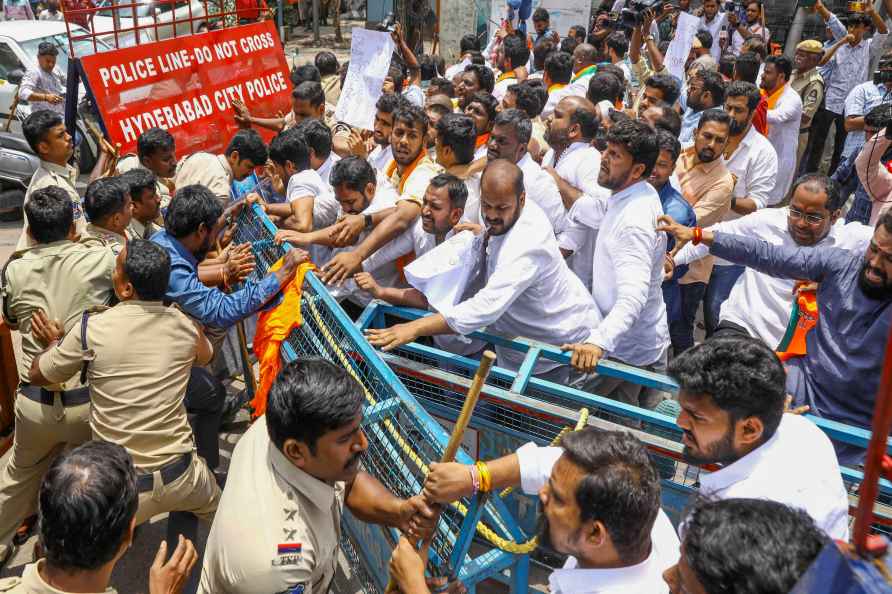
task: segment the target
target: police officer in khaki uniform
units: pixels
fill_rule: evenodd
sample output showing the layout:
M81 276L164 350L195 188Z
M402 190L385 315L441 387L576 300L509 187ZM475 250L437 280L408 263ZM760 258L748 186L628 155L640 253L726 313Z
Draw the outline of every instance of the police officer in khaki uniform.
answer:
M118 177L102 177L91 182L87 188L84 200L84 211L90 221L85 227L83 236L96 238L102 241L117 256L123 249L128 239L126 233L132 217L131 200L129 190L129 185Z
M803 107L797 156L797 169L808 144L810 127L814 116L823 101L825 85L823 78L817 68L823 54L823 48L821 43L815 40L806 40L797 45L794 58L795 67L790 82L791 87L800 95Z
M0 591L12 594L62 594L80 592L117 593L108 584L115 566L132 544L137 502L136 476L130 456L121 446L94 440L58 456L48 470L40 488L40 516L38 524L45 557L25 567L22 577L0 580ZM168 560L166 541L161 544L149 572L149 594L179 594L183 580L189 575L198 557L190 540L181 539Z
M137 525L162 512L190 512L171 514L168 524L168 541L172 546L180 533L194 540L197 529L195 516L210 521L219 501L220 489L205 460L197 455L192 430L188 422L184 399L192 367L208 364L214 351L198 325L177 308L165 306L162 302L170 276L170 258L162 248L147 240L132 240L117 257L114 278L114 289L120 303L105 311L84 317L66 335L57 324L38 314L32 321L33 332L50 344L50 349L34 358L30 371L30 382L37 385L50 385L64 381L81 371L88 351L86 374L89 380L92 407L90 422L94 439L119 444L132 455L138 474L139 508L136 515Z
M240 181L249 176L256 167L266 165L268 153L262 139L255 130L241 130L234 135L224 153L220 155L204 152L193 153L179 162L174 180L175 188L181 188L194 184L205 186L216 196L221 206L225 209L231 203L231 185L233 180Z
M163 228L156 222L159 218L162 199L157 190L157 178L151 171L141 168L134 168L120 175L120 179L128 186L131 199L131 218L127 230L127 235L134 239L148 239L156 232Z
M156 176L155 183L158 194L161 199L161 206L165 208L172 198L173 188L172 179L175 175L177 164L175 152L175 139L169 132L160 128L151 128L140 134L137 140L137 154L129 154L121 158L116 165L116 171L118 175L137 169L144 170L152 173Z
M40 166L33 176L26 192L24 202L27 203L34 192L42 188L51 187L58 187L65 191L72 203L74 224L79 235L86 225L81 199L75 188L75 182L77 178L77 170L67 163L73 154L74 146L71 135L67 132L61 116L53 111L41 110L31 113L25 120L22 126L24 135L31 148L40 157ZM28 222L26 218L22 233L16 247L16 252L32 246L34 242L28 233Z
M29 371L33 357L44 348L31 331L32 316L41 309L52 319L61 320L64 328L72 328L86 308L109 303L112 297L112 276L115 262L113 254L97 240L72 241L76 238L72 204L65 190L58 187L47 187L33 192L25 207L25 214L30 225L28 233L37 244L8 262L3 273L3 316L8 326L21 332L23 356L18 362L20 384L15 402L15 438L11 455L0 477L0 562L11 553L7 545L19 523L34 512L40 480L58 449L66 444L78 444L90 439L89 416L89 390L77 379L41 388L29 384Z
M358 383L341 368L321 359L302 359L284 366L270 391L266 415L255 422L238 443L233 454L227 483L207 542L199 591L208 594L245 594L268 593L323 594L328 592L337 563L342 505L346 504L355 516L364 521L397 527L418 539L433 532L433 513L419 496L406 500L397 498L375 479L359 469L361 458L368 444L361 428L363 393Z

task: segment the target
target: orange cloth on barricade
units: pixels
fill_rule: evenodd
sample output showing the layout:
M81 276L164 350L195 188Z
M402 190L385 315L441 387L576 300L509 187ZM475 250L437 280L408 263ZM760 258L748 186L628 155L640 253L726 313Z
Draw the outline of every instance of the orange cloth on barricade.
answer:
M806 340L807 334L815 327L818 319L818 308L816 291L804 291L797 297L798 309L798 318L795 329L784 352L778 351L777 354L781 361L786 361L794 357L803 356L807 353Z
M293 278L282 287L283 299L278 305L259 314L253 344L254 351L260 366L260 381L253 399L250 404L253 409L252 418L256 419L265 413L269 391L281 367L280 350L281 344L295 328L300 327L302 323L301 306L302 286L306 273L317 268L311 263L307 262L300 265ZM279 259L269 270L274 271L281 267L283 259Z

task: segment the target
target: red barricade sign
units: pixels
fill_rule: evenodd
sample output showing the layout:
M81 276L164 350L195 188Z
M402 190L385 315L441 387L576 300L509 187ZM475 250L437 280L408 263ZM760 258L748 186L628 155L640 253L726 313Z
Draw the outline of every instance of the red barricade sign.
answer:
M121 144L122 153L135 152L137 138L144 131L154 127L166 128L175 137L178 157L198 151L221 152L238 128L235 122L232 101L238 99L245 103L257 117L272 117L290 110L290 84L285 57L272 21L258 23L156 42L86 56L80 59L91 91L97 102L104 124L112 142Z

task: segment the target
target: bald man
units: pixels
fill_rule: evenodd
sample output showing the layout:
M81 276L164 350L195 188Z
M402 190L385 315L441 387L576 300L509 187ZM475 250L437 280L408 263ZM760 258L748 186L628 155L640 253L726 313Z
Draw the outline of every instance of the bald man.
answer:
M471 249L473 266L467 288L457 304L440 307L440 312L411 322L368 332L369 343L388 351L423 336L447 334L467 334L485 328L490 332L513 338L518 336L555 345L559 345L587 337L592 327L600 322L600 316L588 291L566 265L545 214L534 202L526 201L522 170L508 159L489 161L481 179L481 207L484 229L475 239ZM544 379L566 375L566 367L549 360L539 360L533 374ZM525 355L496 345L499 366L517 371ZM433 262L439 258L438 247L424 255Z
M587 43L582 43L576 47L573 53L574 64L573 65L573 74L570 84L572 90L571 94L577 96L585 97L591 77L597 72L597 64L599 60L603 58L594 46Z

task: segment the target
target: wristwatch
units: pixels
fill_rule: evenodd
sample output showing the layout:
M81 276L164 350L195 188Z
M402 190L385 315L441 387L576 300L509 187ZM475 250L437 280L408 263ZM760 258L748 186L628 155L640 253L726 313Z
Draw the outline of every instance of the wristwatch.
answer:
M372 215L368 214L364 214L364 229L368 231L371 231L373 227L373 222Z

